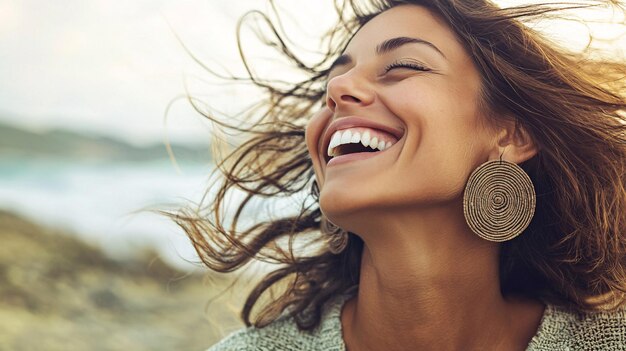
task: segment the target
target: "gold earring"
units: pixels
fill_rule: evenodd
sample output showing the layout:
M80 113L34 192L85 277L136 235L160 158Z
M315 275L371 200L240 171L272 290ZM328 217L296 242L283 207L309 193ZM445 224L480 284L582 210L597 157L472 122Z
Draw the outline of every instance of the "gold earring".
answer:
M523 232L530 223L534 215L536 204L536 194L530 177L517 164L502 160L502 155L499 160L494 160L483 163L473 171L469 178L464 192L463 203L464 216L468 225L473 232L483 239L495 242L501 242L513 239Z

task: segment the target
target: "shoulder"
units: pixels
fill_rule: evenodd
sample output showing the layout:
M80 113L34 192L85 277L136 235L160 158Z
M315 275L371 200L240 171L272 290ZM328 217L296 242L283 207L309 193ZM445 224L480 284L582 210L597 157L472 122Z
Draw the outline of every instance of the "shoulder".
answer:
M622 308L614 311L590 312L585 313L573 311L565 308L548 305L536 336L532 340L528 349L534 351L559 349L560 350L622 350L626 351L626 309Z
M293 317L285 315L266 326L262 328L251 327L243 328L232 333L211 347L206 351L236 351L269 350L300 351L331 350L344 350L341 329L340 315L344 297L337 297L326 303L320 324L312 331L300 331Z

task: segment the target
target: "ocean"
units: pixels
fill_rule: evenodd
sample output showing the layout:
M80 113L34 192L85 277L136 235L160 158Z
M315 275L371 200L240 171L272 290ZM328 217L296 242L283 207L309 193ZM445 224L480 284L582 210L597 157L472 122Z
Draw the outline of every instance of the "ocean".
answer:
M120 259L127 258L145 249L153 249L168 263L179 269L190 270L200 267L198 256L181 228L164 216L151 212L146 209L174 209L183 206L193 206L201 201L209 185L209 177L215 165L190 162L180 164L178 170L167 158L155 161L90 163L86 162L64 161L60 159L14 157L0 157L0 209L23 215L36 222L76 236L103 249L108 256ZM254 201L244 215L243 225L281 214L296 213L302 194L288 198ZM232 205L245 194L240 192L231 194L228 203ZM234 208L226 208L226 214L233 214ZM209 194L215 193L214 188Z
M214 166L196 163L180 164L180 171L168 160L132 163L90 163L36 158L0 157L0 208L23 215L36 222L62 230L100 247L110 256L116 258L126 258L146 248L155 249L169 263L179 268L189 269L197 266L198 258L182 230L167 218L141 209L152 208L170 208L195 202L199 202L208 184L208 176Z

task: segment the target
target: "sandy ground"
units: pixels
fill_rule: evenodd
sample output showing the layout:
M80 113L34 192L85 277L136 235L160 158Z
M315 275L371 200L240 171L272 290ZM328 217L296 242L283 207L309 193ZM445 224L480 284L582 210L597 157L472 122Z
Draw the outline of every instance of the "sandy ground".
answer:
M104 256L101 251L77 240L71 236L43 227L8 213L0 212L0 350L204 350L229 333L243 326L236 316L244 297L240 290L234 289L214 300L233 279L223 276L203 274L186 274L168 267L153 253L143 253L143 258L125 262L114 261Z

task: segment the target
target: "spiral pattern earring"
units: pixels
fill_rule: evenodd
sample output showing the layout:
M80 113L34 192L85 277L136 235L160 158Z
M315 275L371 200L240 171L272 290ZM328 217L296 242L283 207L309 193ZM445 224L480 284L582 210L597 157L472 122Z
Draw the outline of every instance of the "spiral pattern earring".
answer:
M506 161L501 159L485 162L473 171L469 178L464 192L463 203L464 216L468 225L473 232L483 239L495 242L501 242L513 239L524 231L530 223L534 215L536 203L536 195L531 179L517 164Z

